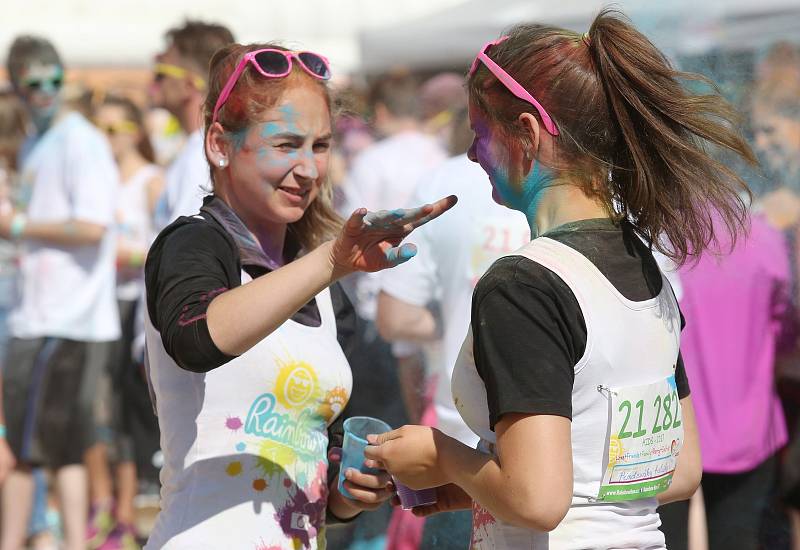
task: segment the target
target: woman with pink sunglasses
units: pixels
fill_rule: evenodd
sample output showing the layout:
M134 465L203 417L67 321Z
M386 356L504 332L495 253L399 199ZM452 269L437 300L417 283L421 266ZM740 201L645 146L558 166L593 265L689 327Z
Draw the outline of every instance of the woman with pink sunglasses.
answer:
M399 243L416 227L440 215L456 202L453 196L416 209L372 213L360 208L342 226L331 206L331 189L327 176L331 139L331 98L326 83L331 74L327 59L312 52L294 52L272 44L246 46L233 44L217 52L210 63L209 92L205 105L205 147L214 187L197 216L180 218L158 235L146 263L147 314L146 330L149 373L162 435L162 508L147 548L190 549L295 549L324 548L326 521L347 521L363 510L374 509L394 493L388 473L366 474L349 468L345 486L354 499L342 496L328 467L329 428L343 410L352 389L352 379L345 352L353 332L354 311L336 281L354 271L379 271L412 258L414 246Z
M701 466L692 404L679 346L683 320L672 289L654 261L654 248L681 264L709 247L715 238L712 213L717 212L734 235L742 230L746 211L739 194L748 192L741 178L706 153L705 143L721 146L754 163L753 154L735 128L736 112L717 95L694 95L682 83L698 77L672 70L663 54L619 14L603 10L585 35L553 27L525 24L481 49L468 74L471 125L476 135L468 156L487 172L495 201L526 214L533 240L513 254L497 261L480 280L473 295L471 327L453 372L452 391L456 408L481 441L474 450L430 427L412 426L369 436L368 465L385 468L401 482L415 488L438 487L439 503L415 510L420 515L473 507L472 549L509 549L664 548L657 505L690 497L699 485Z

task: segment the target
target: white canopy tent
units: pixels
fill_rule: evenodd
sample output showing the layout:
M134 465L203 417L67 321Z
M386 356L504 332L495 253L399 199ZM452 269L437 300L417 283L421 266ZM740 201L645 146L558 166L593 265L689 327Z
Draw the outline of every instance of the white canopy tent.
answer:
M593 18L606 2L595 0L561 0L557 2L545 2L541 0L469 0L463 3L401 25L365 30L360 35L362 67L367 73L378 73L393 65L402 65L419 71L464 65L483 43L500 35L504 30L517 23L526 22L551 23L581 32L587 31ZM716 47L727 49L747 49L763 47L779 39L800 40L800 0L707 0L701 3L694 0L674 0L670 2L623 0L615 4L628 14L639 27L669 54L702 53Z

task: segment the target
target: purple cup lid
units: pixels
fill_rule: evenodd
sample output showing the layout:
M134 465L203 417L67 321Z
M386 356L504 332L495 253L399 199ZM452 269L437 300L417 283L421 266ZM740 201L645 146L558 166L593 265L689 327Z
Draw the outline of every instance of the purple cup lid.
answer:
M393 478L401 504L402 509L407 510L420 506L435 504L437 500L436 488L431 488L419 490L415 490L408 487Z

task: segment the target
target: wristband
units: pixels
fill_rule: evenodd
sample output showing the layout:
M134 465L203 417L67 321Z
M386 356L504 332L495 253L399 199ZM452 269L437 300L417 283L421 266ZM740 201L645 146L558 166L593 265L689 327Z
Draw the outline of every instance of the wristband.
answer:
M5 439L6 435L6 429L5 425L1 424L0 425L0 439Z
M9 232L11 238L15 240L21 237L27 224L27 219L26 215L22 213L19 213L14 215L11 221L10 226Z

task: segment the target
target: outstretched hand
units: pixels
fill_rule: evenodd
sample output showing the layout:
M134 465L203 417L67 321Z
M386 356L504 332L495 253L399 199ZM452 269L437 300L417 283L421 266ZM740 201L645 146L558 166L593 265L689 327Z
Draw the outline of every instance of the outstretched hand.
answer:
M345 274L355 271L374 272L393 267L411 259L416 254L417 248L412 244L400 244L413 230L436 218L454 206L458 198L452 195L417 208L387 211L369 212L363 208L357 210L351 215L331 249L331 259L335 272Z

